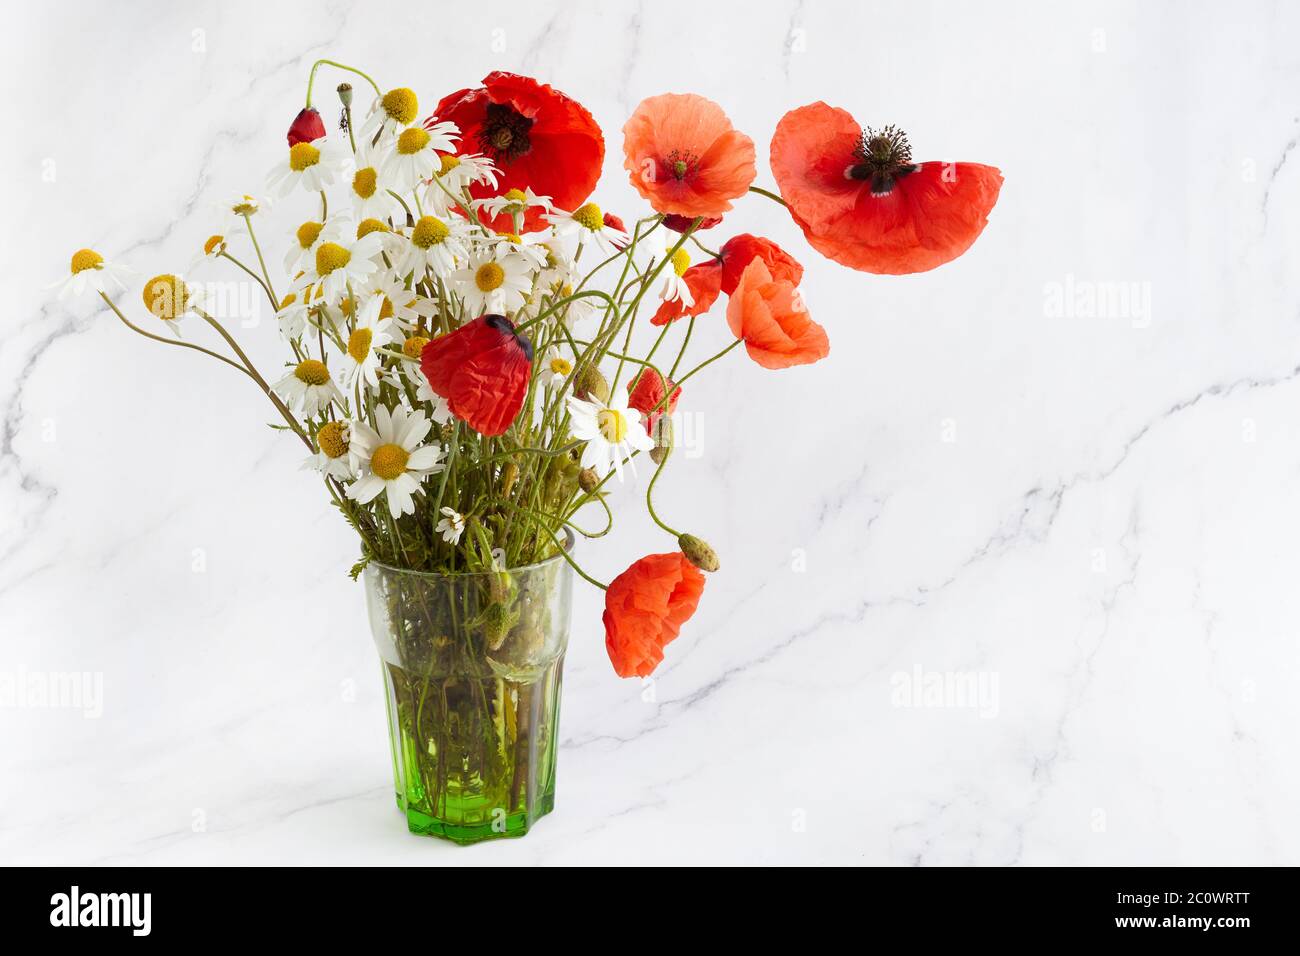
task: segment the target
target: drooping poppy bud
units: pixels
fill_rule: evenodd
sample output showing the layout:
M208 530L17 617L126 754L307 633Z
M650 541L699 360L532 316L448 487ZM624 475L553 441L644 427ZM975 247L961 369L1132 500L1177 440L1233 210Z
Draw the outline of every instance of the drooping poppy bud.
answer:
M316 109L309 107L299 112L289 128L287 136L289 146L292 147L300 143L309 143L326 135L326 129L319 113Z
M621 677L648 676L663 659L663 647L677 637L681 626L695 611L705 583L704 575L680 552L647 555L635 562L612 582L606 591L603 621L605 627L607 652L616 672Z
M770 273L774 279L787 281L797 286L802 278L804 267L775 243L767 239L749 234L739 234L726 242L719 251L722 261L721 289L729 296L733 294L747 266L756 258L761 258L766 264Z
M514 326L505 316L488 313L447 334L431 340L421 352L421 369L433 391L447 400L452 413L484 436L496 436L504 433L520 411L526 396L534 348L529 339L517 333Z
M684 555L698 568L707 572L713 572L718 570L720 564L716 553L710 545L702 539L690 534L681 534L678 539L678 543Z

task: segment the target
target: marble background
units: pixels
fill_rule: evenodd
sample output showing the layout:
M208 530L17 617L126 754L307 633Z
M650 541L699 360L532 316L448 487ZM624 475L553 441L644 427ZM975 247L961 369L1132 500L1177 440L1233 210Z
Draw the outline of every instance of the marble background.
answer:
M1300 10L1278 3L694 3L59 3L15 7L1 42L7 119L0 339L0 675L90 673L103 681L97 709L0 707L0 863L395 863L1300 864L1298 495L1300 488L1300 238L1286 217L1300 202ZM604 655L597 593L579 588L566 678L557 810L525 839L464 849L411 837L394 809L379 676L358 588L344 576L358 549L289 440L265 428L264 398L218 364L139 340L93 304L58 305L46 289L85 244L146 274L185 269L227 194L258 189L301 100L309 64L321 55L366 65L383 86L412 85L427 103L498 68L534 74L581 98L604 126L611 149L597 201L630 219L643 213L620 173L622 121L644 96L675 89L714 97L759 144L762 185L768 137L784 110L824 97L868 123L904 125L920 159L967 159L1001 166L1007 183L986 233L966 257L928 274L897 279L850 272L816 255L777 206L747 200L724 227L766 233L803 259L808 305L832 337L832 357L814 367L769 374L736 355L692 388L692 449L662 480L663 512L715 544L724 564L651 687L615 678ZM604 578L661 544L631 488L621 497L618 533L584 558ZM280 361L271 325L240 331L257 361ZM718 311L700 336L711 352L728 339Z

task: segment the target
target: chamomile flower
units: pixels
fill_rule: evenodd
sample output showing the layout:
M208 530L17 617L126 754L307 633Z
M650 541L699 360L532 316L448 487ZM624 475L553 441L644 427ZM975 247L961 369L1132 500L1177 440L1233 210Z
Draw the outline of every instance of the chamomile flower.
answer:
M402 274L414 273L417 280L423 278L426 269L438 277L445 278L451 275L456 267L457 260L466 260L470 257L465 242L465 228L460 221L451 218L445 219L432 215L423 215L410 231L399 269Z
M318 305L314 300L318 298L318 290L313 285L285 294L276 315L281 334L287 339L293 340L299 338L308 324L309 312Z
M410 361L400 363L402 372L409 383L415 386L417 400L428 405L430 419L441 426L447 423L453 418L448 400L434 392L426 376L421 373L419 361L424 348L430 340L425 336L416 334L408 337L403 344L402 351Z
M575 438L586 442L582 452L581 464L583 468L592 468L603 479L612 469L621 481L623 477L623 464L635 451L648 451L654 447L654 442L640 421L640 413L627 407L628 396L619 390L606 402L589 402L570 396L566 404L571 417L571 430Z
M340 242L348 233L348 223L340 217L334 217L323 223L312 221L304 222L295 230L294 237L284 261L285 271L294 277L313 266L317 249L325 242Z
M198 314L205 304L205 296L200 289L186 284L183 277L171 274L159 274L145 283L142 293L142 299L147 310L166 323L173 332L179 333L179 322L188 316Z
M381 221L390 218L396 219L405 212L400 202L391 194L387 181L380 173L380 158L367 136L355 153L356 167L352 177L350 193L354 212L358 221L370 219Z
M69 275L48 287L58 289L58 299L62 300L74 295L79 296L88 291L98 294L113 294L126 290L124 279L134 274L131 269L106 262L100 254L90 249L80 249L71 256Z
M404 332L408 332L420 324L421 320L430 318L438 313L437 303L407 288L402 281L389 272L382 272L378 280L370 286L373 293L382 294L387 300L382 310L381 317L391 316Z
M440 153L454 152L453 138L458 131L454 123L433 123L432 127L411 126L403 130L397 137L390 152L385 157L382 168L384 178L393 183L398 191L411 191L442 168Z
M300 282L300 287L309 284L319 284L321 297L327 305L337 304L347 295L349 286L359 287L368 283L381 266L374 261L383 249L383 237L377 233L371 233L349 244L343 241L322 243L316 249L313 268Z
M465 517L450 507L442 507L439 512L443 517L435 527L435 533L440 534L445 542L454 545L458 543L465 530Z
M249 226L248 220L259 213L262 207L261 201L252 195L242 194L214 203L222 219L217 231L228 240L234 237L248 232Z
M521 236L513 233L495 233L488 240L494 245L496 257L501 258L512 253L520 255L539 271L545 268L549 260L549 252L540 234L532 233Z
M556 347L550 347L544 355L536 377L538 382L546 388L561 388L572 372L574 367L572 361L564 356Z
M267 190L282 199L297 188L301 188L310 193L318 193L339 180L351 160L351 151L327 136L310 142L301 142L289 147L285 157L272 168L267 178Z
M531 266L527 260L515 254L497 257L478 251L465 267L457 270L451 276L454 289L462 297L465 307L471 315L476 316L489 312L513 312L522 307L532 287Z
M200 251L191 262L189 269L192 273L195 268L213 262L226 252L228 245L226 236L221 234L214 234L205 241Z
M694 304L693 296L683 277L690 264L690 257L684 248L679 248L670 255L669 267L663 271L664 278L660 287L659 296L662 301L680 301L684 307L688 307Z
M350 430L349 423L344 421L330 421L323 425L316 433L316 445L319 450L305 460L302 467L314 469L327 477L331 477L342 480L351 480L355 474L350 455Z
M592 243L606 253L612 254L631 242L628 233L605 224L602 212L595 203L588 203L571 212L557 210L547 214L546 219L555 226L557 235L577 235L583 244Z
M364 504L372 501L382 493L386 494L390 513L395 518L414 512L413 495L420 492L420 482L425 476L441 471L444 466L440 463L443 453L438 444L420 445L430 429L430 423L422 412L410 413L400 405L391 411L381 404L375 408L375 429L362 422L352 422L350 428L350 454L363 472L362 476L347 488L347 496Z
M452 196L461 196L471 185L478 184L496 187L500 174L491 160L481 154L455 155L448 153L440 156L441 167L430 182L426 194L426 206L443 213L449 212L453 203Z
M565 242L556 236L547 236L543 234L540 243L547 253L547 260L538 277L539 287L549 289L572 283L576 276L576 263L571 253L567 250Z
M273 390L293 408L297 408L305 417L312 418L332 402L343 405L343 396L334 382L327 366L321 361L309 358L301 361L286 375L273 385Z
M405 239L400 233L395 231L384 221L373 218L367 218L360 221L357 225L355 233L357 239L361 239L370 234L377 234L380 238L383 252L389 256L390 261L397 259L405 250ZM403 209L400 214L394 218L398 221L405 221L405 213Z
M379 349L398 340L391 317L381 315L383 305L386 300L382 295L369 295L358 312L356 325L347 340L344 367L340 377L345 387L351 392L361 380L372 392L379 389L382 356Z
M600 318L601 300L594 296L584 296L573 298L574 288L566 283L554 291L556 301L569 299L557 314L565 327L577 337L586 338L595 331L593 323Z
M522 215L531 207L541 207L549 213L555 210L550 197L537 195L529 186L524 189L512 188L503 194L477 201L475 205L481 211L495 217L501 214Z
M410 88L394 88L375 100L367 117L358 134L358 138L368 142L375 139L377 133L383 138L390 138L414 123L418 115L418 97Z

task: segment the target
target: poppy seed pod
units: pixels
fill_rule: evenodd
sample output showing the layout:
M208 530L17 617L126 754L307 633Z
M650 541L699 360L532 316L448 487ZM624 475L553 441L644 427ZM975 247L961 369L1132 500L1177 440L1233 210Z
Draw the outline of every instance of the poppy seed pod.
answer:
M708 543L697 537L689 534L682 534L677 540L682 552L695 567L707 572L717 571L720 565L717 555Z
M587 493L591 493L600 483L600 477L594 468L586 468L581 470L578 477L578 483L580 488Z
M610 394L608 383L597 367L585 364L576 377L575 382L575 395L584 400L594 400L602 404L608 403Z
M674 447L674 435L671 417L661 415L655 422L652 431L652 436L655 440L655 447L650 450L649 455L652 461L657 465L662 464Z
M353 89L350 83L343 82L337 88L337 93L344 108L350 108L353 100Z

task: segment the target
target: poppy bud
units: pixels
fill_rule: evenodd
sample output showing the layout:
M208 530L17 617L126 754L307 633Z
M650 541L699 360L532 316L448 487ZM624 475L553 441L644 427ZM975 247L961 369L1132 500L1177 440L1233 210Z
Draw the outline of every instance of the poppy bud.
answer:
M519 620L519 612L517 608L508 609L501 604L496 603L489 605L482 613L482 626L484 638L489 650L498 650Z
M719 561L715 551L704 540L689 534L682 534L677 541L682 552L693 565L707 572L712 572L719 569Z
M287 136L289 147L295 146L300 143L309 143L326 135L326 129L318 111L313 108L309 107L299 112L290 126Z
M519 476L519 467L512 461L508 461L502 468L501 476L502 486L502 497L508 499Z
M594 468L587 468L580 471L578 478L579 487L586 493L591 493L600 483L600 477Z
M672 421L668 416L661 416L655 421L652 431L652 436L656 441L655 447L650 450L649 455L651 459L656 465L661 464L673 448L674 439Z
M531 342L516 332L514 326L504 315L488 314L473 320L453 331L430 341L421 352L421 368L433 391L447 400L452 413L484 436L502 435L514 420L524 403L530 378L533 349Z
M585 365L579 372L575 380L575 394L584 401L593 399L602 404L607 403L609 399L609 387L605 378L594 365Z
M343 82L337 88L337 93L342 104L346 108L351 108L353 97L353 89L350 83Z
M684 233L694 221L693 217L674 214L664 216L663 225L668 229L680 233ZM722 222L722 217L704 217L696 229L697 232L712 228Z

